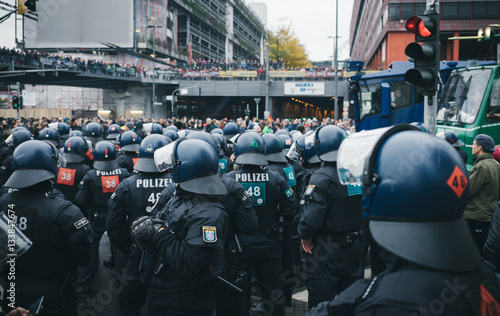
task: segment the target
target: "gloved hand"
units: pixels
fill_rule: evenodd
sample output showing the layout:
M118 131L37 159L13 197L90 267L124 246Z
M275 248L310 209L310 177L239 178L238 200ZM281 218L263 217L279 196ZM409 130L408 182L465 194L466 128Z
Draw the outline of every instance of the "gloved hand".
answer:
M143 216L134 221L131 227L131 236L135 239L136 243L141 249L145 247L148 242L155 236L158 231L163 225L164 221L156 219L152 219L148 216Z

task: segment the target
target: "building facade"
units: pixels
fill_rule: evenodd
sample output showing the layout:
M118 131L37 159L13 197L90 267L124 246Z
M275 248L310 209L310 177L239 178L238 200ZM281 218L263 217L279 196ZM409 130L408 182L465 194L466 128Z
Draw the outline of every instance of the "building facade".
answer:
M413 16L424 14L426 7L426 1L398 0L354 0L353 10L350 29L351 53L351 60L364 61L366 69L375 70L386 70L393 61L407 61L408 57L404 53L405 47L414 40L414 35L405 29L406 20ZM473 1L457 0L441 0L439 4L440 20L440 26L441 60L498 60L498 48L494 38L488 41L466 40L448 40L452 37L477 35L479 29L484 29L490 25L495 29L495 24L500 24L500 1L496 0Z

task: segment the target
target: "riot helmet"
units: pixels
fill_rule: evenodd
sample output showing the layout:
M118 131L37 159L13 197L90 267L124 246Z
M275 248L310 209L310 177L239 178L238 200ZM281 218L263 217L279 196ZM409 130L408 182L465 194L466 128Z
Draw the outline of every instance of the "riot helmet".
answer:
M175 125L170 125L166 127L166 130L172 130L176 132L180 131L179 130Z
M13 131L9 136L5 141L5 142L8 146L15 147L19 146L22 143L28 140L33 140L33 136L32 136L31 132L27 131L23 129L19 129L21 130Z
M430 131L427 125L421 122L413 122L409 124L415 127L421 131L425 132L426 133L430 133Z
M283 145L279 137L274 134L267 133L267 134L262 135L262 137L266 145L266 159L270 162L282 163L286 163L288 162L284 154L283 153Z
M28 127L24 126L19 126L17 127L13 129L12 129L11 133L17 132L17 131L21 130L30 131L30 129Z
M92 145L93 146L94 146L99 142L103 140L102 135L103 137L103 126L100 124L93 122L91 122L86 125L85 126L83 130L84 138L87 140L91 141Z
M347 135L346 131L338 126L332 125L326 125L320 127L310 134L305 138L305 147L308 148L312 146L316 146L317 151L317 155L321 161L329 162L333 162L337 161L337 156L340 145L344 139Z
M92 151L94 159L93 167L98 170L105 171L109 171L118 168L118 163L116 159L117 155L117 149L115 145L108 141L99 141L94 147Z
M292 137L288 134L280 133L282 134L274 134L278 136L281 141L283 145L283 154L286 156L293 143Z
M164 132L163 135L167 137L173 141L177 140L179 137L179 136L176 131L167 128Z
M60 139L64 140L69 138L70 128L68 124L60 122L56 122L54 123L48 124L48 126L57 130L59 134Z
M257 133L253 131L247 131L236 138L235 142L234 153L236 157L235 163L243 165L251 165L262 166L269 165L265 155L266 151L266 145L262 137Z
M116 140L116 139L122 132L122 130L118 124L112 124L108 127L107 132L107 134L106 139L109 140Z
M441 132L436 135L437 136L443 139L453 146L454 147L459 147L464 146L465 143L459 139L457 134L454 131L450 130L446 130L442 132Z
M224 126L223 131L223 135L226 140L228 140L232 138L236 135L239 134L239 128L237 124L233 122L229 122Z
M211 134L218 134L223 135L223 133L224 133L222 129L218 128L215 128L211 130L210 133Z
M39 132L39 136L38 139L43 141L47 141L54 145L57 148L59 148L59 142L60 140L58 132L55 128L48 127L43 129Z
M275 135L279 136L280 135L285 135L290 136L290 132L288 130L284 129L279 129L281 130L276 131Z
M55 178L55 174L57 170L58 165L64 165L63 161L59 155L59 151L57 149L52 143L48 142L32 140L28 140L19 145L14 151L12 158L12 166L14 171L5 184L5 187L16 188L25 188L47 180Z
M317 146L306 146L305 143L306 138L310 135L315 133L312 130L296 140L293 144L288 152L287 156L289 159L296 160L302 159L303 161L311 164L320 163L320 159L317 155Z
M121 134L120 134L118 138L117 139L119 142L120 149L125 152L139 152L141 140L135 132L131 131L127 131Z
M153 134L158 134L162 135L163 133L163 128L160 124L156 123L153 123L151 127L151 129L150 133Z
M224 156L226 148L226 139L222 136L224 135L220 134L215 133L211 135L218 141L220 149L219 153L219 157L220 157Z
M82 133L80 130L73 130L75 131L71 131L69 134L69 138L72 137L77 136L84 137L83 131Z
M204 141L210 145L217 153L219 155L221 149L219 143L214 137L214 136L206 132L202 131L193 131L186 136L187 139L199 139Z
M156 134L152 134L144 138L140 145L139 154L139 159L134 166L134 170L142 172L158 173L158 170L154 161L154 152L158 149L172 142L166 136Z
M64 145L64 151L63 156L68 163L76 163L84 161L87 154L89 150L89 145L87 141L82 137L74 136L67 139Z
M172 171L173 179L183 190L199 194L214 195L226 195L227 191L218 174L219 165L218 160L218 153L207 142L197 139L192 139L182 138L155 151L154 158L158 170L163 171L171 169Z
M479 267L481 258L463 217L469 190L468 172L462 159L455 149L441 139L427 133L421 133L410 125L402 124L391 127L353 134L342 143L339 153L337 165L340 181L345 184L361 184L363 189L362 199L364 215L370 217L369 227L374 240L385 249L408 261L433 269L457 272L471 271Z

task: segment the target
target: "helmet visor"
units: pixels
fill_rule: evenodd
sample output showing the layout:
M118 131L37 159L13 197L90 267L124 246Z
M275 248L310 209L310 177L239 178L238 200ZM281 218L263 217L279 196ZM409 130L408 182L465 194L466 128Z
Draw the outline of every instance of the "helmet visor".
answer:
M294 142L285 156L292 160L299 160L303 152L303 149L301 148Z
M337 159L337 166L339 178L342 184L346 185L349 184L362 184L362 176L366 162L370 157L374 147L378 141L391 127L387 127L385 128L381 128L369 131L364 131L350 135L350 136L344 139L339 148Z
M5 212L0 215L0 231L3 232L0 236L0 264L3 265L10 257L14 257L19 256L26 252L31 246L32 242L17 226L13 218L9 218Z
M143 124L143 129L144 129L146 133L150 133L151 132L153 123L145 123L147 124Z
M10 134L6 140L5 139L5 144L11 147L14 147L14 137L12 133L11 136Z
M173 169L175 161L174 153L177 142L174 142L155 150L154 155L154 161L157 168L160 172L163 172L168 170Z
M311 133L310 135L306 136L305 141L305 148L308 149L316 145L316 133Z

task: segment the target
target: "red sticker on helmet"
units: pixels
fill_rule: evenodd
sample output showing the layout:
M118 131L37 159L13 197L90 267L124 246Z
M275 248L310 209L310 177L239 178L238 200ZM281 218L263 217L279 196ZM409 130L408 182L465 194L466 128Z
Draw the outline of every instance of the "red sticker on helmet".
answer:
M140 158L132 158L133 163L134 167L135 165Z
M450 177L447 182L448 186L454 191L458 198L460 198L464 192L467 186L468 181L466 176L458 166L455 166L455 167Z

